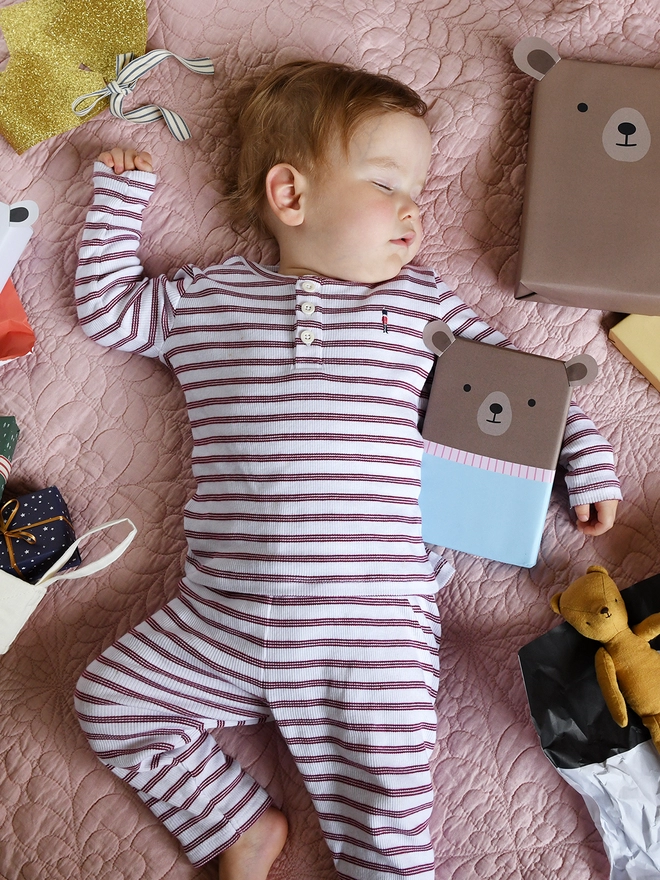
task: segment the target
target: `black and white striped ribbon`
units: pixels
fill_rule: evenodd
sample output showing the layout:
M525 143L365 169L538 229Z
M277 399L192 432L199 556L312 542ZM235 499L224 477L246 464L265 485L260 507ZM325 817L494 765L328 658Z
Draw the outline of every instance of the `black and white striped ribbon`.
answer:
M183 119L178 113L155 104L146 105L126 112L123 111L123 99L133 91L139 79L169 57L174 58L191 71L199 74L211 75L215 72L210 58L186 59L163 49L156 49L136 58L133 53L125 53L117 55L116 64L116 79L107 84L104 88L77 98L72 104L72 111L78 116L83 116L90 112L102 99L109 98L111 115L137 123L149 123L162 118L175 138L181 142L192 137L189 128ZM82 109L79 108L89 100L93 101Z

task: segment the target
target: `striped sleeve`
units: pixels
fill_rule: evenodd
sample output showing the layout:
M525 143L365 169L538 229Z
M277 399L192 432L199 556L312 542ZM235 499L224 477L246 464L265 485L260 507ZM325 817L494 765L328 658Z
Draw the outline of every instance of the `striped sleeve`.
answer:
M614 454L611 444L601 436L594 424L576 404L572 402L569 409L559 462L566 469L565 477L571 507L581 504L589 504L606 500L622 500L620 483L615 471Z
M182 282L169 281L165 276L146 278L137 253L141 237L142 215L155 188L156 176L152 173L133 171L117 175L98 161L94 167L94 201L87 216L80 248L75 283L75 296L80 324L87 335L102 345L155 357L159 356L180 294Z
M601 436L595 425L576 403L571 402L558 463L566 470L565 478L569 494L570 507L606 500L621 500L620 483L615 471L614 454L611 444ZM455 335L473 340L510 348L515 347L502 333L492 328L472 311L461 299L448 289L440 279L436 279L439 294L441 310L440 318L448 324Z

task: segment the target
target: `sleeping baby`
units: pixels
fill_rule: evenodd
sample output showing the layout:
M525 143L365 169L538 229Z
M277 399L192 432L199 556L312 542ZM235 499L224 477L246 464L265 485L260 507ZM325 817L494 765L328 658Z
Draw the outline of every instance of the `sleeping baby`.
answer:
M193 467L197 487L184 512L188 554L178 596L114 643L82 675L75 694L79 719L99 759L128 784L178 840L195 866L218 857L220 880L265 880L287 837L286 810L219 747L211 732L221 727L275 721L305 781L339 876L356 880L435 877L429 822L433 796L429 760L435 739L440 625L434 595L452 574L448 562L423 544L418 501L422 440L418 427L433 357L422 341L426 324L442 318L456 335L505 347L505 337L485 323L429 269L414 263L423 238L419 205L432 153L424 100L394 79L338 64L302 61L279 66L259 83L241 110L239 160L230 196L234 221L269 231L279 245L279 264L271 267L236 256L204 269L188 264L170 278L146 276L138 255L143 215L157 182L149 153L117 148L102 153L95 167L95 191L81 246L75 289L82 329L99 344L159 359L174 371L184 391L193 435ZM613 525L620 492L611 447L579 407L570 405L561 458L578 527L586 535L601 535Z

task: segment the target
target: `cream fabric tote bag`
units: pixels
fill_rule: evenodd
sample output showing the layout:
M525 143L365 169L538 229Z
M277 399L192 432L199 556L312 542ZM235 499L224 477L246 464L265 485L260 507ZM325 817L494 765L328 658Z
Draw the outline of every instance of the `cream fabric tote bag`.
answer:
M137 529L130 519L124 518L105 523L90 530L76 540L34 585L0 570L0 654L5 654L28 619L46 593L49 586L56 581L61 580L82 578L96 573L114 562L125 552L137 533ZM98 559L87 564L61 574L57 574L70 558L81 543L94 534L122 524L129 525L129 532L125 538L110 551Z

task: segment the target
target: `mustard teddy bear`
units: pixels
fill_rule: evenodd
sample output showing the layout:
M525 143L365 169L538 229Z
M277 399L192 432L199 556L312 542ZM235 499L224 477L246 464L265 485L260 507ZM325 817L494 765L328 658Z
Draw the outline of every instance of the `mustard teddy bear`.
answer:
M586 574L575 581L562 593L555 594L550 603L553 610L562 616L583 636L604 643L595 656L596 675L606 703L615 723L624 728L628 722L627 703L639 716L650 733L656 749L660 752L660 654L651 648L649 642L660 634L660 613L654 613L630 629L626 607L620 592L605 568L595 565L589 567Z

